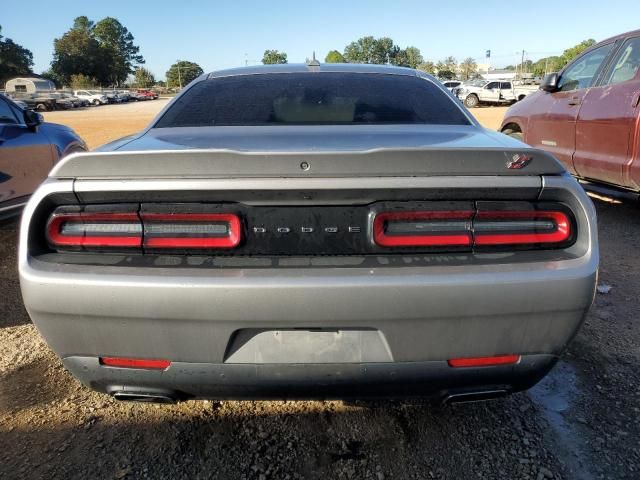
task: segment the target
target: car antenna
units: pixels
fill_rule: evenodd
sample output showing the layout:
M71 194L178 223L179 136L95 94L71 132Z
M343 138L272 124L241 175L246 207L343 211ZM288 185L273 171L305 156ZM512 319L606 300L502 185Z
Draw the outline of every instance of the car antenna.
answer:
M313 55L311 60L308 60L307 58L307 66L312 67L318 67L320 66L320 62L316 59L315 52L316 51L313 51Z

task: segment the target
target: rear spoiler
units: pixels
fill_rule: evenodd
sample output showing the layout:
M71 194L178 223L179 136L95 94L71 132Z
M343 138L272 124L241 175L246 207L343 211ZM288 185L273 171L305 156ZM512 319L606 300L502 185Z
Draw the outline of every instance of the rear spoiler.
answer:
M509 148L455 149L421 148L399 149L383 148L363 151L331 152L251 152L227 150L153 150L130 152L93 152L73 154L58 163L48 175L52 178L127 179L134 178L164 178L301 177L444 176L502 175L508 176L555 175L566 173L564 167L551 155L543 151L529 148L517 149Z

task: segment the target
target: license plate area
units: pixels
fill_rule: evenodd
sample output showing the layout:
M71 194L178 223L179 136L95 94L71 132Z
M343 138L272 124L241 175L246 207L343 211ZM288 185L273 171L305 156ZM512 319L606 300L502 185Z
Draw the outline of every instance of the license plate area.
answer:
M236 331L229 343L225 357L225 363L234 364L316 364L347 363L392 362L393 358L384 335L380 331L373 329L341 329L311 328L309 329L244 329Z

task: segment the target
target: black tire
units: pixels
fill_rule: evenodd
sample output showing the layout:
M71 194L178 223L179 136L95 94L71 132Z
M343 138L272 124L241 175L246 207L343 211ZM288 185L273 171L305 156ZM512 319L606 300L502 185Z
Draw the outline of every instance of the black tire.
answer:
M35 110L40 111L46 111L48 110L47 105L43 103L40 103L36 105Z
M502 131L502 133L509 136L522 142L524 142L524 136L522 132L513 130L514 129L506 129Z
M96 99L94 99L93 102L92 102L94 106L98 106L100 105L100 101Z
M473 108L478 106L479 104L479 100L476 94L471 94L466 97L464 101L464 105L468 108Z

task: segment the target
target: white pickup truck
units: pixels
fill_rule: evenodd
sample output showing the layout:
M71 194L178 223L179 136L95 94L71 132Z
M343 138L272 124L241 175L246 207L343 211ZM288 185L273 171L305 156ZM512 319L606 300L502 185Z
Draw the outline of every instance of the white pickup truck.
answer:
M513 82L506 80L476 80L471 82L464 84L455 90L457 97L462 100L466 107L471 108L475 107L481 104L511 104L521 100L531 93L539 89L537 85L514 85Z

